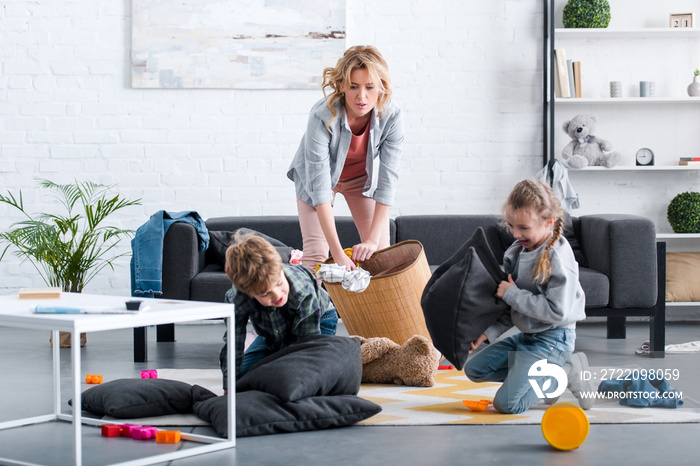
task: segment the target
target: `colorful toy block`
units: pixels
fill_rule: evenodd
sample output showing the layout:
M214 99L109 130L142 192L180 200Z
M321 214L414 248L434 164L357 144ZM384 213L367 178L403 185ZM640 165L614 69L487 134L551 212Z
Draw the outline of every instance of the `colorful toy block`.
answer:
M157 428L152 426L140 426L131 429L132 438L136 440L147 440L155 437L157 432Z
M133 429L136 428L143 427L139 425L126 424L122 424L122 431L121 436L131 438Z
M156 443L179 443L181 439L181 431L158 431L156 435Z
M100 374L88 374L85 379L86 384L99 384L103 383L103 376Z
M140 370L140 375L142 379L147 379L149 378L153 379L158 377L157 372L157 370Z
M101 435L104 437L119 437L122 433L122 428L120 425L112 424L102 424L101 429Z

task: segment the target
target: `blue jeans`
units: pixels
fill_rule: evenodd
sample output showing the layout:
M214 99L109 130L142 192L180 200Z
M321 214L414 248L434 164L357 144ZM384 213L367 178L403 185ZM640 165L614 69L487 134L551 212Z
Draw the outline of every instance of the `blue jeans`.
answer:
M243 358L240 373L236 376L236 380L249 371L251 367L261 360L273 353L266 345L264 338L258 335L245 352ZM337 310L333 307L325 312L321 317L320 322L320 328L321 334L330 335L335 335L337 327L338 317ZM226 371L227 365L227 343L225 343L220 353L220 366L224 374L224 389L227 389L227 375Z
M562 367L573 353L575 340L575 329L553 329L533 334L519 333L489 345L469 357L464 369L465 373L470 380L477 382L504 382L494 397L493 404L495 409L504 414L516 414L524 412L540 400L529 380L533 379L542 387L544 381L550 377L530 377L528 373L533 364L539 360L546 359L548 363Z

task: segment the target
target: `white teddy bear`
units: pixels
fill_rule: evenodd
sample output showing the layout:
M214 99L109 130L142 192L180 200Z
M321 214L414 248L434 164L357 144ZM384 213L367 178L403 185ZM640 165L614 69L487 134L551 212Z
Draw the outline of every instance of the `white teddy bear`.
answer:
M620 153L611 151L613 147L609 141L597 137L592 134L595 130L597 121L595 115L589 114L581 114L576 116L571 120L563 122L563 130L573 139L562 149L562 158L566 161L566 165L572 169L579 169L588 166L603 166L609 168L616 166L620 159Z

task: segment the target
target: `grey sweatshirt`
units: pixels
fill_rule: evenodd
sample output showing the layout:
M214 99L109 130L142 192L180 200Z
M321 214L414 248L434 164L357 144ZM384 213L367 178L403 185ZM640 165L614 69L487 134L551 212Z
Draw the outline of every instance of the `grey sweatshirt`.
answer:
M585 319L585 297L579 281L578 264L575 260L573 252L567 240L562 236L549 252L551 263L551 275L548 281L543 284L534 281L534 272L538 260L548 241L534 251L525 252L522 246L516 241L505 251L503 268L507 274L511 274L516 285L507 289L502 298L511 308L510 314L505 314L494 324L484 332L490 343L514 325L523 333L536 333L555 328L575 329L576 321Z

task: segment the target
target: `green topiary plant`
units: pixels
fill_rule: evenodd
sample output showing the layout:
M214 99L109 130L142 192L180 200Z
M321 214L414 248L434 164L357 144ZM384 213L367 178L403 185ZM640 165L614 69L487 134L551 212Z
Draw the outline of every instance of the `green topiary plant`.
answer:
M565 28L606 28L611 20L610 7L608 0L569 0L563 10L563 23Z
M667 218L672 228L675 233L700 233L700 192L684 192L676 196L669 204L667 211Z

